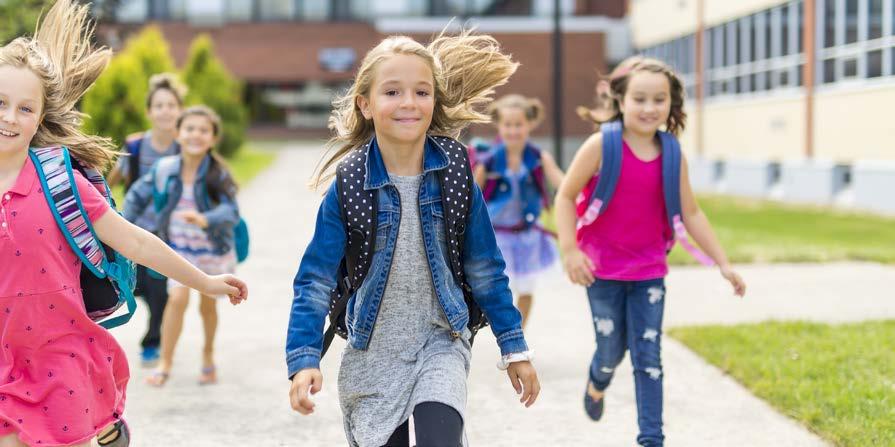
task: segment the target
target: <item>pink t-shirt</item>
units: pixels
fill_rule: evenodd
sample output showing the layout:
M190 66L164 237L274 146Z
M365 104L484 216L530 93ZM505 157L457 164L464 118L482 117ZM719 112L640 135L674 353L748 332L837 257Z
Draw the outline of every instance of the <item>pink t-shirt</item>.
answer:
M667 220L662 181L662 156L650 161L643 161L634 154L627 143L623 141L623 152L620 176L613 197L606 208L593 223L582 228L578 235L578 246L595 264L594 274L598 279L637 281L661 278L668 274L666 254L667 240L672 234ZM584 191L588 198L596 182L592 181Z
M85 312L79 281L81 262L72 251L54 219L32 162L27 159L12 189L0 195L0 330L0 436L15 432L28 445L66 445L85 442L120 416L124 408L125 388L130 375L124 352L110 333L89 319ZM80 173L75 173L75 183L90 221L94 222L111 209L102 196Z

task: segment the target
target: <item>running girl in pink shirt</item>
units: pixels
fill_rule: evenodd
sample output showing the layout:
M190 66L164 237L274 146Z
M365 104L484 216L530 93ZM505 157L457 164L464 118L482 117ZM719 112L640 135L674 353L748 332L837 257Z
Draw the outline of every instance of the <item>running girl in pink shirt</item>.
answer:
M591 136L578 151L556 196L557 222L565 269L574 283L586 286L596 334L597 348L591 363L584 398L585 411L594 421L601 418L604 406L603 395L626 351L630 350L634 372L639 429L638 444L645 446L662 446L663 375L660 352L665 291L664 278L668 271L666 254L677 240L704 264L717 264L723 277L731 283L737 295L744 296L745 282L732 268L706 217L701 211L689 184L686 160L681 153L676 137L685 125L682 83L669 67L657 60L633 58L623 62L598 88L599 101L606 106L584 114L600 125L600 132ZM687 240L688 231L706 254L699 251Z
M81 134L81 115L74 106L107 65L112 52L90 47L89 6L78 6L70 0L59 0L44 17L33 38L19 38L0 49L0 273L0 446L87 446L100 434L99 445L126 446L129 438L122 416L129 373L126 356L111 334L87 317L80 284L81 263L57 225L29 154L32 148L63 146L83 166L103 170L115 158L114 145L109 139ZM74 189L99 240L124 256L210 295L228 295L235 305L248 297L245 283L230 275L208 276L184 260L153 235L133 225L114 212L99 191L81 173L74 171Z

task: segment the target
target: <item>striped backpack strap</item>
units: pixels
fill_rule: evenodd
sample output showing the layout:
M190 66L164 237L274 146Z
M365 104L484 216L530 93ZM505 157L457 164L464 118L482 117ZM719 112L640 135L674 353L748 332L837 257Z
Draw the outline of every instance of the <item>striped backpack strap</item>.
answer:
M83 207L75 185L72 164L68 149L63 147L50 147L30 150L29 154L35 166L45 195L58 226L74 252L96 277L102 278L106 276L105 268L106 262L105 254L88 220L87 214ZM88 170L88 180L109 200L111 195L100 174L94 170Z

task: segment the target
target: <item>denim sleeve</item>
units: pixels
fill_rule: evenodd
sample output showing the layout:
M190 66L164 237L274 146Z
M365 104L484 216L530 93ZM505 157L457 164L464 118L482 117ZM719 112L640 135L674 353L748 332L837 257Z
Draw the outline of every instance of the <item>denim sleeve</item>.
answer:
M203 213L208 222L209 228L223 228L235 226L239 221L240 216L237 203L235 199L235 191L229 191L221 195L220 200L218 204L209 210Z
M324 321L329 309L330 293L336 283L339 268L346 244L346 236L335 181L326 194L318 212L316 225L312 239L303 256L293 284L294 296L291 309L286 341L286 358L289 378L301 370L311 368L319 368L322 347Z
M136 221L143 213L146 207L150 205L152 201L153 185L153 172L152 170L135 181L125 196L125 203L123 215L125 219L132 223Z
M474 298L486 315L501 351L502 355L528 350L521 327L521 315L513 304L513 297L509 287L509 281L504 272L505 262L497 245L491 222L479 187L473 184L472 203L464 245L464 270Z

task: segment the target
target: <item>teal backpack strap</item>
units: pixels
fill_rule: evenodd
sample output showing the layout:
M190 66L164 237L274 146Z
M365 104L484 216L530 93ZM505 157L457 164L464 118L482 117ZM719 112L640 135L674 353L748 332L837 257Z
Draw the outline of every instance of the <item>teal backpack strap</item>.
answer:
M180 156L167 156L158 160L152 169L153 201L156 212L160 212L167 204L168 199L167 186L168 181L172 176L176 176L179 172L180 164Z
M107 280L110 284L118 298L118 302L101 309L91 312L90 297L85 297L85 303L90 317L96 321L109 315L123 304L127 305L128 313L98 323L108 329L128 322L137 308L133 295L133 287L135 282L133 264L121 255L112 251L110 260L105 249L96 235L78 192L73 172L73 161L67 148L61 147L49 147L29 150L29 155L35 168L49 207L56 223L72 250L90 272L97 278ZM82 168L86 179L102 194L114 209L114 201L109 189L102 176L96 169Z
M47 201L58 226L74 252L93 274L100 278L105 278L105 255L84 210L75 184L69 152L66 148L58 147L48 147L50 148L30 149L29 154L34 164Z
M673 234L668 243L667 250L671 250L675 242L679 242L684 249L703 265L710 266L714 264L713 260L692 244L683 222L682 202L680 192L682 161L682 153L679 142L672 134L662 131L658 132L662 148L662 160L663 188L668 222Z

